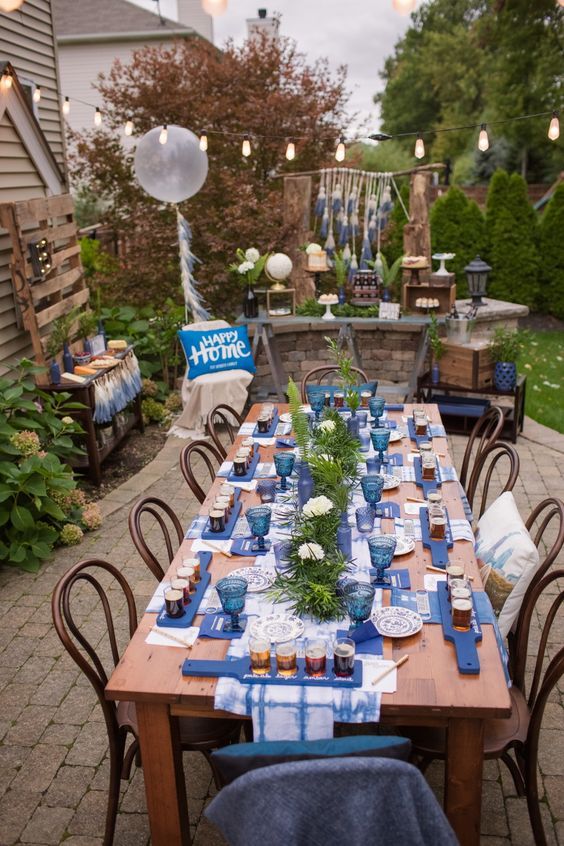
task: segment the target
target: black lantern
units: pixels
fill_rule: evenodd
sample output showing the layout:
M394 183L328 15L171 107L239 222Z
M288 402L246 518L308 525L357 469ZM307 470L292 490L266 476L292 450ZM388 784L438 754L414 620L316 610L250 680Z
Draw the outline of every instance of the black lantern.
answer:
M472 298L472 306L475 308L487 305L482 301L482 297L486 295L487 282L487 278L492 268L478 256L464 268L467 278L469 291Z

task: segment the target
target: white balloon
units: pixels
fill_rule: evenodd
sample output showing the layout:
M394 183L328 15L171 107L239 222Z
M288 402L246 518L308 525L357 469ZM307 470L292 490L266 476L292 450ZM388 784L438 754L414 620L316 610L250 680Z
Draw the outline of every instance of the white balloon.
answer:
M165 202L178 203L198 193L205 182L208 171L208 155L200 149L199 138L189 130L175 125L168 125L166 143L160 141L162 130L161 126L152 129L143 136L137 146L134 162L136 176L140 185L150 196Z
M280 253L275 253L269 257L266 263L265 270L267 277L274 281L283 281L289 276L292 271L293 265L291 260L286 254Z

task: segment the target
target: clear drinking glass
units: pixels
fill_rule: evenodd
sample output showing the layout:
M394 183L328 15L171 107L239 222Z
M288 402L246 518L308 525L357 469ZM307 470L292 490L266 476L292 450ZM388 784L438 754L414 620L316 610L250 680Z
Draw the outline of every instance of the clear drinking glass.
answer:
M254 638L252 636L249 640L249 651L251 663L251 669L254 675L264 675L271 672L271 644L268 639L259 637Z
M264 538L269 532L271 520L271 509L266 506L258 506L247 509L245 515L251 532L257 539L257 543L252 545L252 551L264 551L266 547Z
M305 667L307 675L314 677L326 676L327 643L321 638L307 638L305 648Z
M239 632L244 631L246 621L240 622L240 615L244 608L248 584L245 579L237 577L226 577L219 580L215 586L224 613L230 615L231 620L226 622L224 629L226 631Z
M334 672L337 677L348 677L353 676L355 659L355 642L349 638L339 638L335 640L333 651L333 664Z
M276 655L277 671L279 675L286 676L294 676L297 672L297 644L296 640L291 640L276 644Z

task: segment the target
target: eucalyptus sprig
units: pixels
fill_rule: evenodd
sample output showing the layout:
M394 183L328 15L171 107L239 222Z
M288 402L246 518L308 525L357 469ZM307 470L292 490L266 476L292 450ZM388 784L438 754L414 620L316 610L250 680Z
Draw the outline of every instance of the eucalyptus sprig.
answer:
M295 382L290 377L287 390L289 401L289 407L292 420L292 427L296 443L299 449L300 457L306 459L309 449L310 436L308 418L302 409L302 404L299 390Z
M352 412L356 412L360 404L360 394L355 390L356 378L353 368L353 361L352 357L348 356L343 349L339 348L338 344L333 338L325 337L328 347L330 353L333 357L338 368L338 378L344 390L346 402Z

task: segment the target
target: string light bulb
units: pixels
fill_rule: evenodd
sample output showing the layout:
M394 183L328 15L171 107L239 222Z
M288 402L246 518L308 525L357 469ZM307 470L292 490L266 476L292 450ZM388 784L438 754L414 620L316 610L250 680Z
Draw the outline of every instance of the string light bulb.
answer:
M295 145L293 141L289 141L286 150L285 156L288 161L292 161L295 157Z
M560 134L559 114L557 111L553 111L551 120L549 126L548 133L548 137L551 141L555 141L559 138Z
M489 148L489 139L487 131L486 124L482 124L480 129L478 143L478 147L481 152L486 152Z
M69 98L70 97L66 96L62 105L62 111L64 115L68 115L70 112L70 103Z
M202 0L202 8L204 12L212 16L218 16L224 14L227 9L228 0Z
M249 157L251 154L251 145L250 140L248 134L245 134L242 144L242 155L245 157Z
M422 159L425 155L425 148L423 140L421 135L419 134L416 140L414 154L417 159Z
M163 145L167 144L168 138L168 129L166 123L164 126L163 124L159 137L159 143Z
M345 145L344 137L341 136L335 153L335 157L336 161L340 162L344 161L346 152Z
M124 134L128 137L132 135L133 131L133 123L130 119L126 121L124 129Z
M13 81L12 77L9 71L4 71L4 72L2 76L2 81L3 85L6 89L10 89L12 87Z
M41 99L41 86L40 88L39 86L34 89L32 97L34 103L39 103Z
M207 131L202 131L200 135L199 143L199 147L201 151L206 152L208 149L208 138Z
M24 0L0 0L0 12L9 13L18 9L22 4Z
M96 107L95 109L94 122L95 126L100 126L102 123L102 115L99 107Z
M401 15L407 15L414 11L417 5L417 0L392 0L393 9Z

